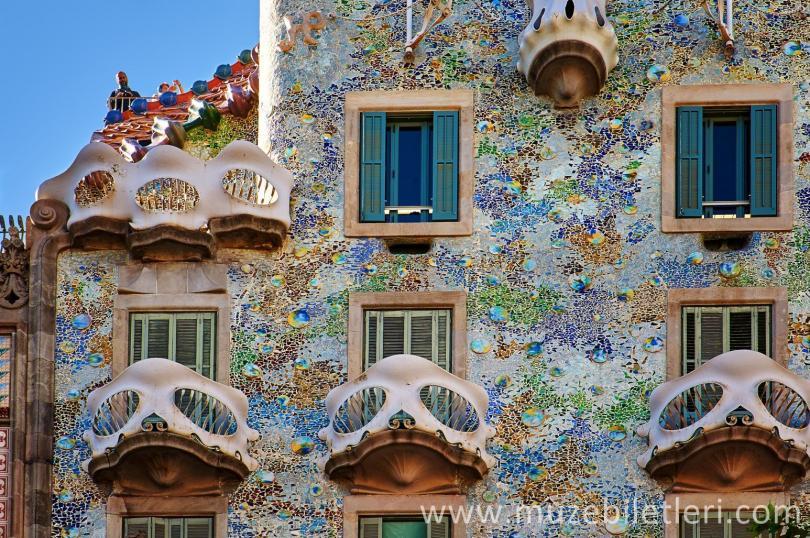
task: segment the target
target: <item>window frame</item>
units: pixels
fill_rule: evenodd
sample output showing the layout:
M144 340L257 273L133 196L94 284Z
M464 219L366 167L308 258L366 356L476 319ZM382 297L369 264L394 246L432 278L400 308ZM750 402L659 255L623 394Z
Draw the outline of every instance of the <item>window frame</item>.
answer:
M444 307L434 308L421 308L388 309L378 308L363 308L363 353L362 357L363 369L368 369L367 360L369 344L369 334L370 312L380 313L381 317L377 321L376 329L377 333L375 341L378 353L374 356L382 355L383 342L379 337L379 332L385 332L382 320L386 317L403 317L403 334L405 338L403 347L410 348L410 343L413 324L414 312L425 313L431 313L432 322L431 333L434 325L438 335L438 314L446 312L447 325L445 330L447 331L445 343L447 347L447 362L449 366L448 371L453 372L453 344L452 340L453 322L453 309ZM438 355L435 361L433 356L425 357L439 366ZM438 354L437 345L433 345L432 353ZM406 349L405 353L415 354L410 349ZM420 317L427 317L425 314Z
M662 91L661 164L661 229L666 233L781 231L791 231L793 224L794 188L793 89L790 84L753 84L706 85L687 85L665 86ZM748 218L677 218L677 179L676 175L677 129L677 108L685 106L720 107L740 107L762 104L777 104L777 148L777 216L763 216Z
M129 365L131 334L130 315L141 313L199 313L214 312L216 324L213 333L215 341L215 376L213 380L223 384L229 385L230 363L230 297L226 294L119 294L115 298L113 318L113 345L112 378L120 375Z
M124 531L124 519L128 518L151 517L176 518L211 518L213 522L213 538L226 538L228 523L228 500L227 495L170 497L132 496L122 496L114 494L108 498L106 508L106 538L125 538Z
M472 234L472 204L474 173L474 91L465 89L452 90L374 91L346 93L344 107L345 125L344 162L344 233L346 237L418 238L467 236ZM459 114L458 135L458 172L457 176L458 220L408 223L384 222L361 222L360 209L360 160L362 123L361 112L384 112L394 114L436 112L457 110Z
M399 292L349 292L348 347L348 379L355 379L363 373L365 338L365 312L369 310L451 310L450 322L451 330L451 337L447 344L451 346L451 373L461 378L465 378L467 357L467 329L466 290L452 291Z
M771 306L770 331L771 357L781 365L785 365L788 357L788 310L787 289L780 287L711 287L709 288L673 288L668 290L667 299L667 336L666 341L667 381L683 376L683 336L682 315L683 307L692 306Z
M343 538L359 538L360 524L360 519L364 517L422 516L423 506L427 512L434 505L439 512L443 507L449 512L450 508L456 512L462 508L467 509L467 495L348 495L344 498L343 509ZM455 522L451 520L450 529L451 538L467 537L467 527L462 518Z
M359 531L363 531L363 522L369 520L378 520L381 527L381 534L386 522L415 522L420 523L427 528L429 538L433 538L429 527L433 522L426 522L421 515L405 514L387 514L385 515L362 515L358 517L359 527ZM448 526L447 525L448 538L454 538L453 533L453 526L449 516L445 515L442 519L447 520ZM361 536L360 538L366 538Z

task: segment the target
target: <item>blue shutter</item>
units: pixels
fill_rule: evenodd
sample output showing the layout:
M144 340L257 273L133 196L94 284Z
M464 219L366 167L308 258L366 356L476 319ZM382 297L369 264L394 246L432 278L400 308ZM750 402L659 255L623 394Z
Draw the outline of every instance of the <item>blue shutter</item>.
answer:
M703 113L702 107L677 107L677 157L676 167L677 217L701 217L703 213L703 193L705 169L704 170Z
M433 204L432 221L453 221L458 220L458 156L459 152L458 131L458 111L435 111L433 117L434 134L433 139Z
M366 222L385 222L385 160L386 150L385 146L386 112L366 112L361 115L362 132L361 137L361 164L360 177L361 221Z
M777 109L776 105L751 106L751 139L750 143L751 159L750 167L751 173L751 216L776 216L777 202L777 137L776 133L777 115Z

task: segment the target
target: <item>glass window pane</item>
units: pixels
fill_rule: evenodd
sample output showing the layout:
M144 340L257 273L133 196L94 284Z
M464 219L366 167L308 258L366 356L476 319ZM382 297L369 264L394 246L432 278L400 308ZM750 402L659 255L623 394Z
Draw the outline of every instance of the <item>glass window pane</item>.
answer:
M736 121L714 122L712 131L713 141L712 183L713 193L713 201L734 201L739 199L737 188L737 181L738 175L737 164L739 160L737 154L738 141L737 136L737 126ZM736 207L714 207L714 214L736 214Z

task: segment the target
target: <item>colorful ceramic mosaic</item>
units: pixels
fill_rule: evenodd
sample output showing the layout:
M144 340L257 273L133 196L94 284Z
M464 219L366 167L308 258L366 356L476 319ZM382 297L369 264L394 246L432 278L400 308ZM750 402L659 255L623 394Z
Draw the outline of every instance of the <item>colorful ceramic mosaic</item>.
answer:
M454 12L420 44L413 68L401 66L405 22L398 3L315 0L306 9L338 14L321 32L317 49L299 46L279 56L272 74L274 108L258 121L266 130L274 156L296 175L291 236L278 253L234 252L228 278L232 304L231 383L249 396L251 425L263 435L251 450L262 466L230 497L229 537L342 536L342 490L324 477L315 462L326 450L316 434L327 422L323 400L329 389L345 381L349 291L414 291L465 289L468 293L468 378L486 388L491 401L488 418L498 431L489 450L500 462L469 494L470 507L503 507L507 512L520 503L590 506L661 503L664 494L634 461L645 446L633 429L648 418L647 394L665 378L666 290L675 287L786 286L790 297L790 368L810 376L810 259L809 109L810 27L797 15L795 2L735 2L738 50L735 59L726 60L713 28L691 4L621 0L610 3L609 14L618 32L620 61L600 95L574 112L560 112L533 95L515 69L517 38L528 17L524 1L455 2ZM750 82L789 81L795 89L796 228L790 234L757 233L743 250L720 252L706 250L697 235L665 235L660 232L660 89L663 84ZM474 233L471 237L437 240L429 254L393 255L379 239L347 240L343 235L343 95L349 91L388 88L463 88L476 89ZM89 391L109 380L112 303L117 285L117 265L126 261L122 253L73 251L60 256L58 287L54 508L54 536L104 536L105 497L80 467L89 450L79 436L90 425L84 401ZM469 532L476 537L662 535L661 525L578 526L554 521L543 528L518 523L505 515L500 521L471 523ZM231 129L224 120L217 132L195 131L190 152L212 156L232 136L242 136L257 124L255 117ZM278 12L298 13L301 5L283 0Z

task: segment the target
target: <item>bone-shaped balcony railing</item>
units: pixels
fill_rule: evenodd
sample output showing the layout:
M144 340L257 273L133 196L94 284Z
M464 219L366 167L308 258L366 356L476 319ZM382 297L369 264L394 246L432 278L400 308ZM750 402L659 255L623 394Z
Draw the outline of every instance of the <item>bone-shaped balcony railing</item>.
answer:
M130 162L108 145L98 142L89 143L80 152L66 172L43 183L37 191L37 200L55 200L65 203L71 211L67 227L92 217L101 217L128 222L133 229L142 230L166 224L190 230L198 230L207 226L210 219L242 215L277 221L288 227L290 223L289 206L292 176L251 142L233 141L212 160L203 161L178 148L168 145L153 148L140 162Z
M661 385L654 390L650 399L651 416L649 422L638 428L638 434L648 438L648 448L638 459L638 464L645 468L655 455L686 443L699 433L734 425L743 425L777 432L780 438L791 441L793 447L806 452L810 443L810 411L807 403L810 399L810 381L796 375L765 355L750 350L736 350L717 356L690 373Z
M252 472L258 467L258 462L249 455L248 442L258 440L259 434L247 425L248 402L244 394L238 390L213 381L178 363L166 359L152 358L135 362L109 383L95 390L88 396L87 403L92 419L92 427L83 434L91 449L93 458L104 455L107 451L113 449L125 438L154 431L167 432L199 440L203 445L240 461Z
M482 387L457 377L428 360L414 355L394 355L379 361L357 378L331 390L326 399L326 403L330 424L318 434L329 446L331 455L339 454L360 444L366 436L402 427L441 436L447 442L480 457L490 469L496 460L486 452L486 440L494 436L495 430L485 421L488 405L488 396Z

